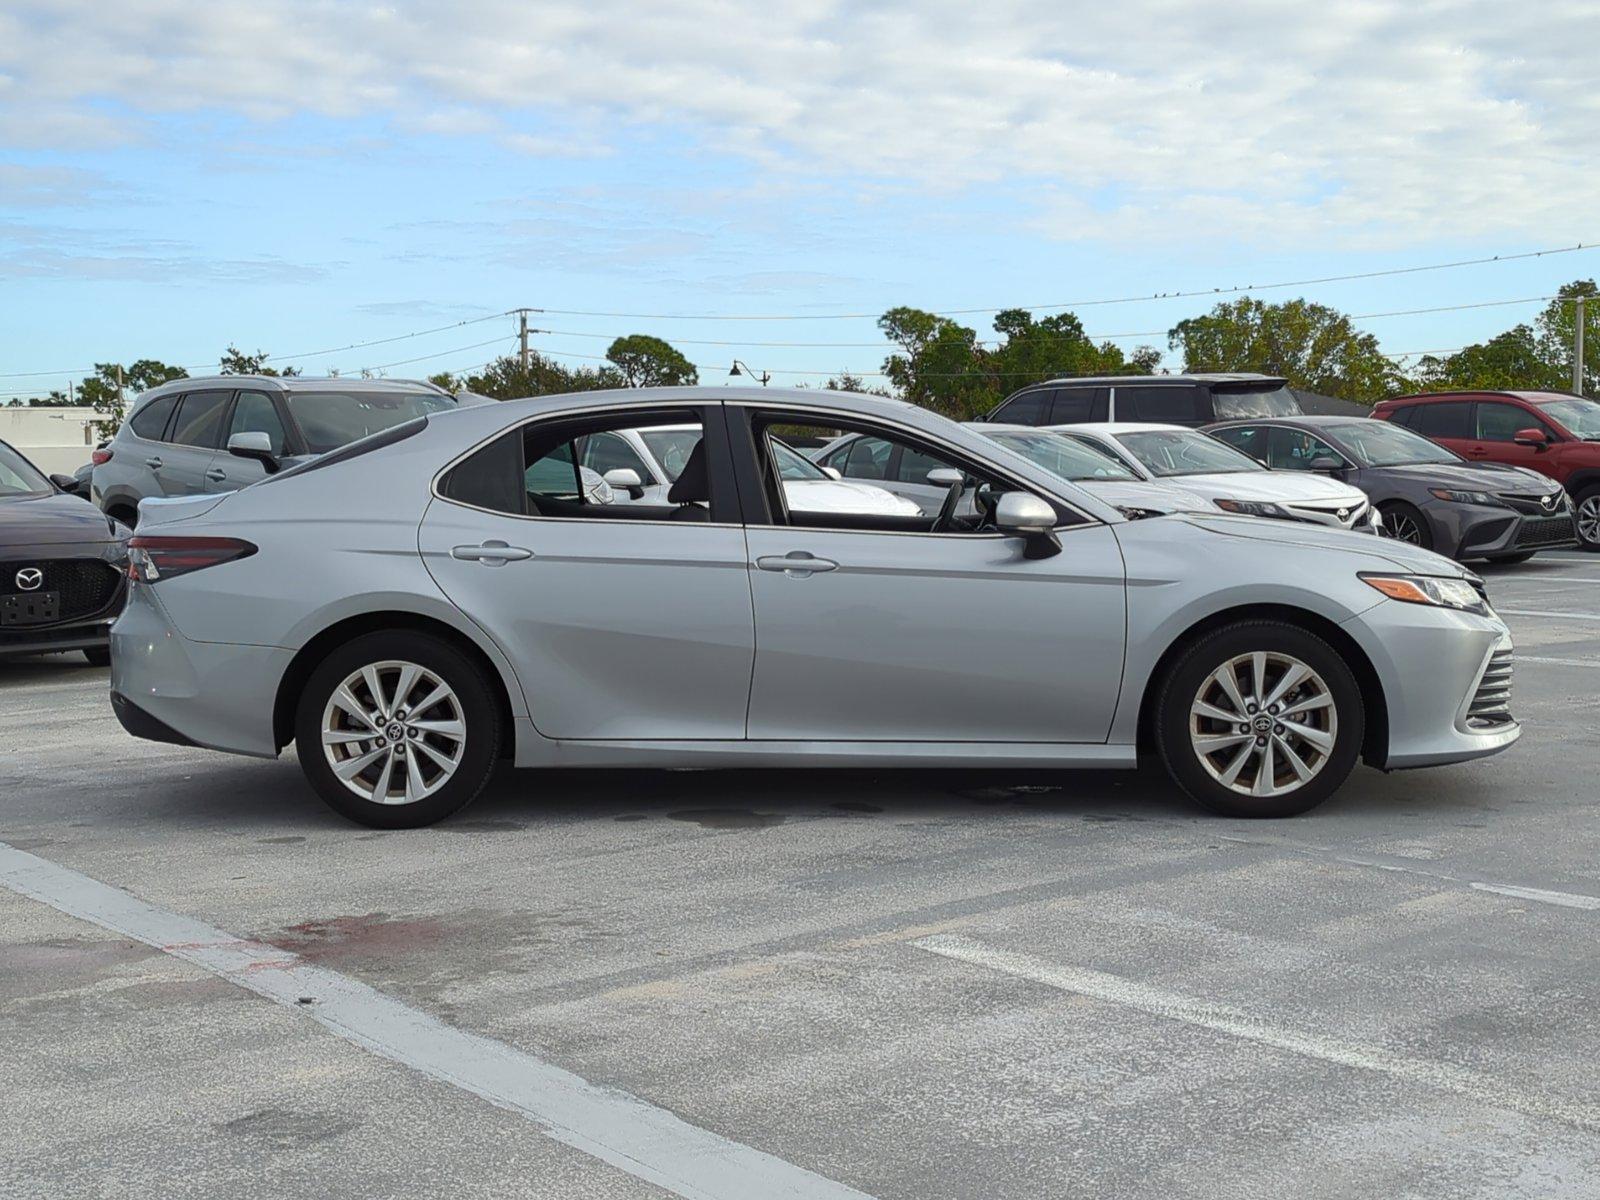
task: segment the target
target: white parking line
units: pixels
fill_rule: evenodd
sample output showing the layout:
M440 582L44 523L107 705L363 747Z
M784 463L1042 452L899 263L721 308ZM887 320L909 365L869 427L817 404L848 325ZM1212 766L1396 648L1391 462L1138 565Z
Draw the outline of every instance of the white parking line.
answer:
M1482 1104L1563 1123L1588 1132L1600 1131L1600 1107L1524 1090L1511 1084L1450 1064L1400 1054L1385 1048L1277 1026L1256 1015L1103 972L1058 965L1032 955L991 948L972 938L954 935L935 935L914 940L908 944L935 954L1029 980L1060 990L1192 1025L1309 1058L1386 1075L1438 1091L1460 1095Z
M1533 663L1568 666L1587 667L1600 667L1600 659L1589 659L1524 655L1519 653L1515 657L1515 663Z
M1504 885L1473 881L1470 885L1473 889L1505 896L1561 906L1600 912L1600 898L1586 895L1509 885Z
M310 1017L333 1033L376 1054L525 1116L547 1135L631 1175L693 1200L748 1200L752 1197L788 1197L794 1200L871 1200L863 1193L689 1123L671 1113L618 1090L597 1086L574 1074L500 1042L454 1028L342 974L308 964L290 952L241 939L0 842L0 884L58 910L138 940Z
M1498 608L1495 610L1502 615L1530 617L1551 618L1593 622L1600 621L1600 614L1562 612L1542 610L1518 610Z

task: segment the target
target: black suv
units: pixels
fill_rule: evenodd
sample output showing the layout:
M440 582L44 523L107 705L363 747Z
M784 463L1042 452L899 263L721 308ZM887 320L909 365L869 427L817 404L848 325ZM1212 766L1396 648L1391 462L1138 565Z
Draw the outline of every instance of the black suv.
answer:
M1216 373L1210 374L1146 376L1118 376L1058 379L1031 385L1013 394L983 419L990 422L1038 426L1110 421L1159 423L1198 427L1222 420L1299 416L1303 410L1283 378L1250 373Z

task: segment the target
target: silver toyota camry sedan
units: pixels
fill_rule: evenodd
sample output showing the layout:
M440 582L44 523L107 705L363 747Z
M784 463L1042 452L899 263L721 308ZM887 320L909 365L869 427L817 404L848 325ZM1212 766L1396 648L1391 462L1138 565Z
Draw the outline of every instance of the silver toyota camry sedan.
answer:
M1236 816L1287 816L1315 806L1343 783L1359 758L1385 770L1457 762L1504 750L1521 732L1510 711L1511 639L1474 576L1427 550L1342 530L1216 514L1178 514L1135 519L982 435L910 404L852 393L722 389L646 389L547 397L426 415L233 493L144 502L130 552L130 600L112 632L112 704L133 735L271 759L292 742L311 785L341 814L376 827L420 826L471 802L503 758L518 766L990 766L1133 768L1141 751L1159 755L1177 784L1207 809ZM949 488L929 513L791 511L774 450L780 442L850 433L882 440L890 456ZM699 432L671 489L650 503L598 504L582 483L584 440L607 431L670 426Z

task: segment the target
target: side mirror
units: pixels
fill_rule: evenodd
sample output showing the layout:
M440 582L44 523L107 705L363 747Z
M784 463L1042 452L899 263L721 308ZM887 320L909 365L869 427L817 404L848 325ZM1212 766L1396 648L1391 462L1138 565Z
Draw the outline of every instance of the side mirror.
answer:
M248 431L234 434L228 439L227 450L233 456L260 462L268 475L278 472L280 468L279 460L272 450L271 438L267 433L259 431Z
M605 472L603 476L604 481L616 489L626 491L631 499L638 500L644 496L644 488L642 480L637 471L631 468L614 468Z
M821 468L829 479L837 481L843 479L842 471L829 465Z
M75 493L77 486L77 481L75 476L59 473L49 475L50 482L64 492Z
M1323 454L1312 458L1308 465L1310 470L1314 472L1332 473L1343 469L1346 465L1343 460L1333 455Z
M1550 440L1544 430L1536 427L1529 427L1515 431L1513 438L1513 442L1518 445L1534 448L1540 450L1547 448Z
M928 483L938 486L947 487L965 483L965 476L961 471L951 468L936 468L929 471L925 477Z
M1022 492L1007 492L1000 497L995 509L995 525L1002 533L1023 537L1026 541L1025 557L1032 559L1047 558L1061 551L1061 543L1054 532L1057 516L1054 507L1038 497Z

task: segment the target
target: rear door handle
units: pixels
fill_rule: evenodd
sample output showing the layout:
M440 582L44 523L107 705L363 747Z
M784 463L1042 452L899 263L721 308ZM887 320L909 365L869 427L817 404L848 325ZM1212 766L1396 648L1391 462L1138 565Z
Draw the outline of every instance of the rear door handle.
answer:
M206 473L206 478L213 481L220 482L225 481L227 477L226 473L219 468L211 468Z
M782 572L793 577L803 577L812 573L834 571L840 566L837 562L817 557L805 551L793 551L783 556L763 556L757 558L756 565L760 570Z
M466 561L476 561L492 566L498 566L511 561L527 560L533 557L533 552L525 548L509 546L505 541L490 540L477 545L465 545L453 547L450 554L453 558Z
M145 460L145 465L153 470L159 470L163 465L163 460L159 457L152 457Z

